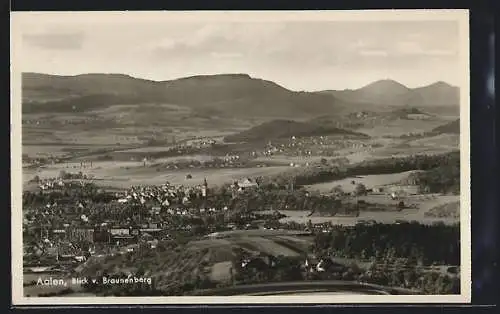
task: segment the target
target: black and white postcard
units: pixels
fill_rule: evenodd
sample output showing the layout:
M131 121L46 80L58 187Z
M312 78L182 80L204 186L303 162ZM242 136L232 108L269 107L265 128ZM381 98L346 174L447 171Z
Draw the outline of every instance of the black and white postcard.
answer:
M468 10L391 10L369 11L53 12L13 12L11 18L12 283L13 305L137 304L378 303L468 303L471 295L469 120L469 21Z

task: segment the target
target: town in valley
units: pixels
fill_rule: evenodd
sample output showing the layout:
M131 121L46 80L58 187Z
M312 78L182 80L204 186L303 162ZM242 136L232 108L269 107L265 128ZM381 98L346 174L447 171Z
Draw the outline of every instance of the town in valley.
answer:
M400 22L401 28L381 22L369 33L384 32L387 41L394 40L394 58L360 52L358 61L346 65L351 71L330 73L338 79L323 82L308 70L293 72L301 66L314 70L319 58L301 64L287 54L287 34L304 34L309 25L272 26L263 38L241 35L241 43L228 35L240 28L229 24L192 33L205 38L184 43L177 37L150 56L158 63L144 72L163 68L156 77L130 72L151 62L146 56L132 60L134 49L110 58L112 48L98 55L87 50L105 43L98 41L112 24L96 24L80 46L54 35L34 34L23 36L24 45L40 51L37 63L22 74L22 194L23 288L25 297L76 296L160 296L235 295L248 288L255 295L273 295L273 285L286 285L299 292L321 282L346 293L460 295L460 87L430 70L420 84L410 58L456 67L452 22L436 28L431 22ZM250 74L244 67L225 68L238 63L237 55L201 54L203 44L216 50L225 45L256 55L263 64ZM42 66L44 54L58 56L68 68L81 49L91 56L88 71L75 65L75 73L56 72L61 66ZM418 55L418 51L406 54L397 43L407 37L421 44L449 45ZM173 73L193 59L219 57L196 75L197 60L185 73L172 78L161 73ZM346 45L359 43L357 28L349 23L350 38L331 35ZM275 43L276 49L247 48L252 42ZM296 54L308 54L307 45L290 44ZM431 53L447 47L451 55ZM347 89L341 83L350 79L354 82ZM245 31L254 27L241 23ZM351 58L356 50L345 52ZM313 55L327 48L320 46ZM273 31L278 39L270 40Z

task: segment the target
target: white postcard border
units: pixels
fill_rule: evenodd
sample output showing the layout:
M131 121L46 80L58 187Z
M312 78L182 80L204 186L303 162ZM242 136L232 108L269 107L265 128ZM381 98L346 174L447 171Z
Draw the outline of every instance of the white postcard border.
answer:
M363 303L471 303L471 252L470 205L470 132L469 67L469 10L362 10L354 11L253 11L242 12L234 11L163 12L159 11L116 12L11 12L11 181L12 277L12 305L49 305L144 304L191 304L195 305L220 304L336 304ZM32 297L23 296L22 237L22 170L21 73L18 69L19 61L16 57L21 48L22 27L33 22L33 18L50 20L56 18L60 21L88 20L105 18L109 21L126 21L130 23L138 23L142 20L163 19L167 17L169 21L217 21L221 20L239 22L244 21L267 22L287 20L294 21L318 20L343 21L411 20L416 21L439 20L456 20L460 26L460 52L462 80L460 87L461 110L460 114L461 190L461 295L403 295L371 296L348 295L328 296L275 296L187 297Z

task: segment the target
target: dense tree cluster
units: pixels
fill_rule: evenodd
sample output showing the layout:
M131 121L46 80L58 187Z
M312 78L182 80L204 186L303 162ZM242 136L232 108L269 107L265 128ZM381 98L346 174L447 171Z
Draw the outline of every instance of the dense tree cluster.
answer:
M284 188L288 188L292 183L297 186L314 184L324 182L343 179L349 177L368 175L397 173L414 170L429 170L439 168L445 165L453 166L460 162L460 154L458 151L439 155L417 155L405 157L391 158L364 161L359 163L348 165L329 164L329 165L322 164L312 167L296 169L271 177L267 177L262 179L265 184L270 184L276 187Z
M320 254L332 254L336 256L365 260L369 259L400 258L407 258L412 265L424 265L437 264L460 265L460 238L458 225L448 226L443 224L431 225L425 225L417 223L403 223L399 224L379 224L369 225L359 224L353 227L334 226L330 233L318 233L315 238L314 251Z
M75 183L72 183L59 190L52 190L48 192L39 191L38 193L27 191L23 192L23 207L26 206L44 206L48 204L56 203L61 205L66 204L74 204L78 201L82 201L96 203L108 203L117 198L113 193L104 191L96 185L92 183L86 183L83 185Z
M458 158L454 158L446 161L447 163L434 168L424 172L418 174L418 178L420 186L424 188L428 191L432 193L447 193L460 194L460 161Z
M102 295L128 296L141 295L190 295L204 289L210 289L224 286L274 282L284 282L308 280L338 280L364 282L395 288L407 289L426 294L456 294L460 292L460 280L459 276L434 269L430 264L459 265L459 226L446 226L442 225L426 226L415 223L398 225L359 225L353 228L337 226L329 226L332 230L328 233L316 233L313 245L309 248L290 248L303 253L297 257L271 256L266 254L250 255L241 249L232 249L232 260L231 279L226 282L214 282L210 277L210 259L203 258L209 253L208 249L194 251L185 249L188 238L179 238L169 241L161 241L154 251L145 246L131 253L107 257L104 261L94 265L87 263L85 272L102 276L127 277L125 270L139 276L151 276L154 282L152 286L142 284L120 285L106 288L98 285L87 285L86 290ZM353 262L344 262L343 267L323 272L309 272L304 263L305 258L312 254L321 258L346 259ZM177 272L172 270L172 264L180 265ZM359 266L354 260L360 261Z

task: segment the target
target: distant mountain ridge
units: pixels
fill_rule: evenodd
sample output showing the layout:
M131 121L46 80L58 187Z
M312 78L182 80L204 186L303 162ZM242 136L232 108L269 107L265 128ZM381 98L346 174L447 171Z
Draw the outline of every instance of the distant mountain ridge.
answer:
M454 106L458 107L460 103L460 92L459 88L441 81L426 86L415 88L410 88L398 82L391 80L379 80L358 89L350 90L329 90L321 92L328 93L340 99L358 103L363 103L375 105L398 106L418 107L441 106Z
M219 113L223 115L240 116L268 116L285 117L312 116L322 114L326 112L333 114L346 108L344 101L340 101L333 96L323 94L291 91L273 82L260 79L253 78L245 74L229 74L194 76L168 81L152 81L134 78L126 75L106 74L88 74L73 76L58 76L24 72L22 80L23 100L23 112L61 112L86 111L118 104L165 103L185 106L190 108Z
M34 73L22 73L23 113L70 112L82 112L100 109L115 105L150 103L169 104L184 106L196 111L209 112L214 115L240 117L268 117L297 119L302 118L309 118L327 115L337 116L370 108L371 111L386 106L401 106L458 105L458 89L447 84L440 82L422 88L410 89L397 82L389 80L378 81L356 90L312 92L298 92L287 89L274 82L252 77L247 74L237 74L200 75L165 81L155 81L136 78L122 74L84 74L72 76L63 76Z

